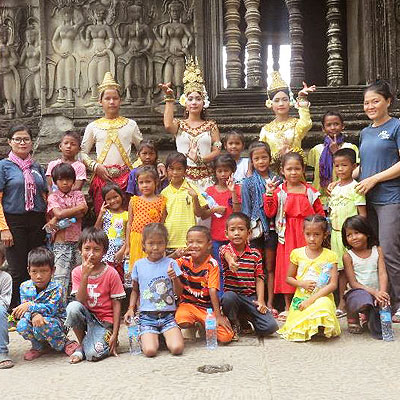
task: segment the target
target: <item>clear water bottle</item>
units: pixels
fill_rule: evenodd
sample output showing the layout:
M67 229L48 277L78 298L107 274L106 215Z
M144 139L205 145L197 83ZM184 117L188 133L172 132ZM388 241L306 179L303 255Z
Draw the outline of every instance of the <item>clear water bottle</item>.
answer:
M207 314L205 322L206 340L206 348L212 350L217 348L217 326L216 319L211 308L207 308Z
M321 272L318 277L315 288L313 292L315 293L316 292L320 289L328 284L331 276L331 272L333 265L330 263L326 263L322 268Z
M57 231L65 229L72 225L72 224L77 222L77 219L74 217L70 218L65 218L58 221L55 226L55 229L50 228L49 226L45 226L45 228L46 232L50 234L53 233L57 232Z
M202 192L201 194L204 198L206 201L209 208L211 209L215 207L218 207L219 205L212 196L211 196L207 193L206 192ZM215 217L220 218L224 215L218 213L214 213Z
M394 341L394 335L392 325L392 318L391 309L389 305L380 308L380 316L382 332L382 337L384 341Z
M138 317L131 317L128 322L128 335L130 350L130 354L133 355L137 355L141 353L141 348L139 338L139 333L140 329Z
M129 272L130 266L129 259L125 259L123 266L124 274L124 286L127 288L132 288L132 277L130 271Z

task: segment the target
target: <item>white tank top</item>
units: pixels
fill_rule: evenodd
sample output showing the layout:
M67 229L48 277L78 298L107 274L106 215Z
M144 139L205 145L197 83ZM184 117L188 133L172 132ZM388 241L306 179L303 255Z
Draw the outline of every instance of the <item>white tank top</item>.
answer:
M357 282L363 285L379 290L378 262L379 256L377 246L373 246L371 250L371 255L367 258L362 258L356 255L352 250L348 250L348 253L352 259L355 276Z

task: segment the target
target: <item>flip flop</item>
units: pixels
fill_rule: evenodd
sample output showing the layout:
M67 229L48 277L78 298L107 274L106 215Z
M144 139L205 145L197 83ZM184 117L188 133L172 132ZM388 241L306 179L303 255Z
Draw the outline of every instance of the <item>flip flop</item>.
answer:
M15 366L14 365L14 364L12 360L11 359L8 359L0 361L0 369L9 369Z
M68 356L70 357L80 346L78 342L69 340L71 341L69 341L67 342L64 348L64 353Z
M275 319L277 319L279 315L279 313L277 309L273 308L272 308L268 310L270 311L270 312Z
M399 308L393 316L392 319L393 324L394 323L400 323L400 309Z
M288 315L288 311L283 311L280 313L279 314L277 319L279 320L277 321L286 322L287 317Z
M347 313L344 311L340 309L337 309L336 312L336 317L338 318L342 318L347 316Z
M28 361L32 361L40 357L46 353L46 351L34 349L32 348L24 354L24 360Z

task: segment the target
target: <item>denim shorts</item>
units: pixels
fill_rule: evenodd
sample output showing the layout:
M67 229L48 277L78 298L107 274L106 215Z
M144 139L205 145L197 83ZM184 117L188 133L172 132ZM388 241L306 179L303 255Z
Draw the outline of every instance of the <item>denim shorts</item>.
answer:
M163 312L140 312L139 317L140 331L140 335L147 333L161 334L173 328L178 327L174 316L175 312L171 311Z

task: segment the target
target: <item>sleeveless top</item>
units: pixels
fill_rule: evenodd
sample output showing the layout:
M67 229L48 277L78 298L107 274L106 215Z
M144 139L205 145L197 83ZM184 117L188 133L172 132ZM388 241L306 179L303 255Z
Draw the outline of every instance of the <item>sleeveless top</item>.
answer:
M371 255L367 258L362 258L356 255L352 250L348 250L348 253L352 259L354 272L357 282L363 285L379 290L378 264L379 255L378 251L377 246L373 246L371 250Z

